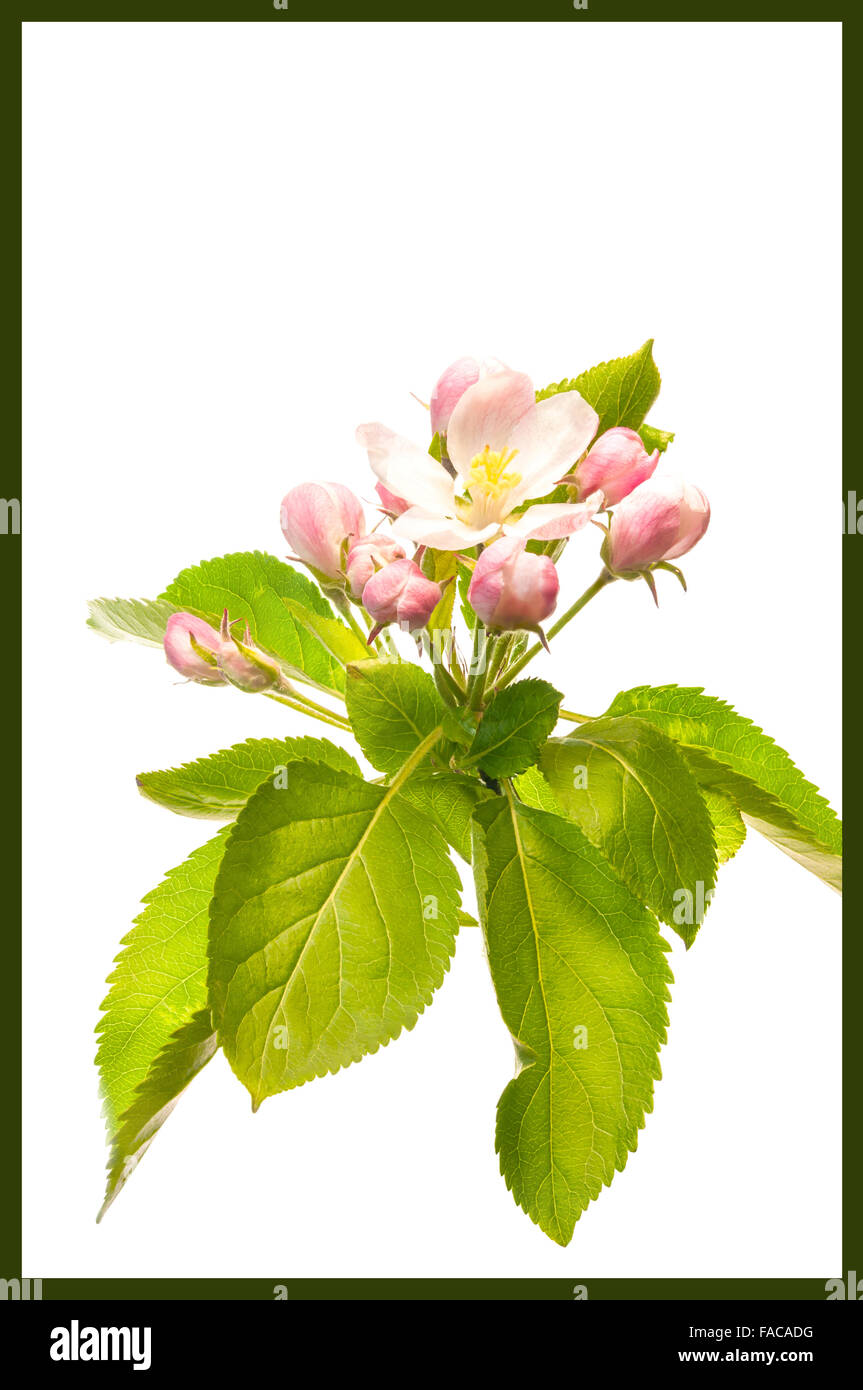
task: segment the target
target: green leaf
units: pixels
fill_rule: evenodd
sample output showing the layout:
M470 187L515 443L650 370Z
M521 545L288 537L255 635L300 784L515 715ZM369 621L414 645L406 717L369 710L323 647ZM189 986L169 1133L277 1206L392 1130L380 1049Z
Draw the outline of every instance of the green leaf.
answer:
M372 785L325 767L302 763L290 764L288 792L263 782L237 818L218 878L210 916L210 1000L222 1047L257 1107L264 1098L355 1062L412 1026L447 972L458 926L458 878L438 829L400 795L404 783L432 744L426 739L389 787Z
M456 588L457 561L455 552L447 551L437 551L427 547L423 555L420 567L427 578L438 584L446 584L441 599L430 616L427 625L428 630L432 635L437 631L446 632L452 629L452 618Z
M564 739L551 740L540 753L540 768L563 811L576 822L593 845L602 852L633 894L691 945L716 878L716 849L711 819L685 757L671 739L643 719L619 717L586 722Z
M562 695L547 682L537 679L521 680L496 693L489 702L475 736L465 765L479 765L485 773L495 778L512 776L524 771L537 761L540 749L557 722Z
M470 632L477 626L477 616L469 602L467 597L474 566L470 564L466 564L461 560L457 560L457 574L456 583L458 591L462 616ZM476 558L476 550L465 552L472 560Z
M346 693L347 712L356 738L369 762L382 773L396 772L414 750L444 719L444 707L431 676L417 665L405 662L380 660L349 666Z
M762 730L723 701L704 694L702 689L672 686L656 687L643 686L618 694L607 713L614 715L633 713L655 725L680 744L699 783L733 799L747 822L807 869L841 892L841 825L831 807L782 750Z
M734 801L728 797L708 787L702 787L702 794L713 824L719 865L726 862L733 857L745 841L746 833L746 826Z
M657 449L663 454L675 437L674 432L669 432L658 429L647 424L642 424L638 431L646 450L650 453Z
M347 752L328 740L308 737L277 739L252 739L175 768L140 774L136 780L140 791L146 798L175 812L188 816L221 820L233 819L263 780L276 777L288 762L304 759L321 762L331 767L359 775L360 770L354 758Z
M538 767L532 767L514 779L513 785L519 800L529 806L561 816L566 815L552 792L548 783Z
M114 1135L105 1200L97 1218L101 1219L128 1179L183 1092L213 1056L218 1046L208 1010L204 1009L195 1014L173 1034L155 1059L133 1102L121 1118L118 1130Z
M403 796L434 822L448 843L466 862L470 862L472 851L471 818L476 807L493 795L478 779L451 772L433 772L419 769L404 786Z
M363 660L368 654L362 642L332 614L330 606L310 580L274 557L258 552L229 554L182 571L160 597L217 625L226 607L232 620L248 620L253 640L279 661L286 673L323 690L343 691L345 681L343 667L349 660Z
M144 909L125 938L108 981L111 987L102 1005L103 1015L95 1030L100 1034L97 1056L106 1122L115 1153L110 1166L109 1198L126 1157L136 1151L125 1128L128 1114L140 1099L139 1088L152 1083L154 1067L178 1030L191 1023L193 1017L207 1006L207 935L208 911L218 867L225 849L227 830L220 830L217 835L192 853L186 861L168 872L163 882L144 898Z
M131 640L162 648L164 635L168 620L177 609L174 604L161 600L111 599L102 598L90 601L87 625L110 641Z
M537 401L542 400L564 391L577 390L597 412L600 418L597 435L612 427L623 426L638 429L659 393L661 378L652 356L653 339L649 339L636 353L594 366L573 379L566 379L537 393Z
M657 1053L666 1036L669 970L654 919L632 896L572 822L517 803L510 794L482 806L476 813L474 859L478 900L492 976L501 1012L515 1043L517 1072L499 1100L496 1139L503 1175L518 1205L557 1243L567 1245L579 1215L623 1167L652 1106L653 1082L661 1076Z

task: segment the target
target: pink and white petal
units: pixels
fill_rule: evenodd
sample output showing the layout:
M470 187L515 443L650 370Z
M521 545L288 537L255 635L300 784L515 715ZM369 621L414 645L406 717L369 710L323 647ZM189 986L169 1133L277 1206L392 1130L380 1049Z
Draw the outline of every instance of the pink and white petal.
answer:
M535 394L531 381L525 374L503 369L485 376L464 392L453 411L447 433L447 454L462 478L467 478L473 458L487 446L494 452L509 447L511 437L525 414L534 408Z
M454 499L454 481L446 469L419 446L392 431L382 424L376 422L358 426L356 433L357 442L367 450L370 466L377 477L389 492L413 505L419 505L439 514L453 510Z
M543 540L559 539L571 535L580 530L590 522L602 505L602 493L594 494L584 503L538 504L528 508L516 522L504 524L503 530L506 534L520 536L526 539Z
M441 550L455 550L472 547L499 533L499 528L495 523L480 529L472 528L456 518L433 512L421 507L412 507L395 520L392 526L392 534L400 538Z
M562 392L539 403L519 423L510 441L510 447L520 451L510 467L521 475L521 481L513 491L512 502L514 506L529 498L542 496L575 465L592 440L599 423L598 414L577 391Z

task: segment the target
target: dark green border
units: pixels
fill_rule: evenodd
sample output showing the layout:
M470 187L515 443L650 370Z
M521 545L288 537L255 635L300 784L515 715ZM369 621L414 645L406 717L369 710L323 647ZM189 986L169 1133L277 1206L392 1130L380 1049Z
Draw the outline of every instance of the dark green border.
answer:
M2 371L3 419L7 440L2 472L2 495L21 498L21 39L23 22L158 21L477 21L752 21L844 22L845 131L855 128L847 107L859 118L859 56L855 10L848 4L779 4L756 0L715 0L711 3L617 3L613 0L590 0L588 11L574 11L570 0L541 0L520 4L415 0L414 5L330 3L326 0L289 0L289 10L276 12L270 0L231 4L212 0L159 0L109 4L93 0L76 8L67 3L19 4L0 21L0 102L2 106L2 186L11 192L4 221L6 244L1 323L8 342ZM857 1178L863 1134L860 1112L859 1052L856 1009L861 993L861 932L846 917L843 958L844 982L843 1268L808 1279L653 1280L631 1279L421 1280L293 1279L283 1273L261 1280L129 1280L49 1279L42 1283L46 1300L270 1300L275 1284L289 1283L291 1300L572 1300L574 1284L587 1283L591 1300L825 1300L825 1281L863 1268L863 1194ZM3 652L2 696L6 737L0 772L4 818L4 947L0 1011L0 1097L5 1124L0 1152L0 1278L21 1275L21 765L20 761L21 643ZM0 573L7 635L21 609L21 540L0 536ZM847 537L844 550L845 636L853 650L863 557L863 543ZM845 822L849 844L858 845L859 813L855 794L848 800ZM845 467L842 492L863 494L855 453ZM850 855L845 902L859 903L859 861ZM857 364L846 350L845 399L856 401ZM822 1179L826 1184L840 1181L838 1155L825 1153ZM857 173L857 140L845 140L848 185ZM846 268L846 302L857 300L856 256ZM846 742L846 788L855 793L855 748ZM855 248L860 237L852 203L845 219ZM646 87L663 76L645 74ZM814 441L801 440L798 447L814 447Z

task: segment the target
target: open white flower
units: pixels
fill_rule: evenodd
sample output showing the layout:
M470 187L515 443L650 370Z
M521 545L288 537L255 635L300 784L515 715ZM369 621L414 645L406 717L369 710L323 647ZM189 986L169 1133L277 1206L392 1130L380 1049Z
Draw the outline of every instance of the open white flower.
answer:
M415 543L445 550L472 547L502 533L543 540L565 537L585 526L604 502L600 492L581 503L536 504L517 516L513 514L529 499L544 495L574 466L592 440L598 425L598 415L576 391L562 392L537 404L533 386L528 376L507 369L484 377L464 391L452 413L446 436L447 454L457 473L455 478L423 449L378 423L361 425L357 432L358 442L367 449L371 468L387 490L411 504L394 523L392 532Z

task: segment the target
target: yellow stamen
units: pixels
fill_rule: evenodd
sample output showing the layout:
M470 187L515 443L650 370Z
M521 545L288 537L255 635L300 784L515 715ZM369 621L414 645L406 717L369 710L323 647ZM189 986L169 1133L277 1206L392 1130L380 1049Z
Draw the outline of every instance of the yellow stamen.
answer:
M513 489L521 480L521 475L516 472L507 472L507 467L515 457L518 451L512 450L492 451L487 444L483 450L472 459L466 485L471 497L475 498L478 492L483 494L488 498L499 498Z

